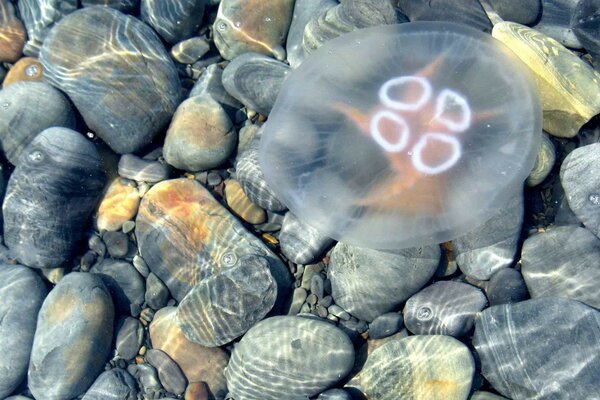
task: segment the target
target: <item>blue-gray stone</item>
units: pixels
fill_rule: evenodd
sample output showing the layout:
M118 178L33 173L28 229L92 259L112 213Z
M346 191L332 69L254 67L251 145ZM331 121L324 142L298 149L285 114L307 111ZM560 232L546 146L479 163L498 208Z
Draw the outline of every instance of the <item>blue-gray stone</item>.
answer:
M136 400L138 392L137 387L137 383L134 377L125 370L118 368L116 368L102 373L96 380L83 397L82 400Z

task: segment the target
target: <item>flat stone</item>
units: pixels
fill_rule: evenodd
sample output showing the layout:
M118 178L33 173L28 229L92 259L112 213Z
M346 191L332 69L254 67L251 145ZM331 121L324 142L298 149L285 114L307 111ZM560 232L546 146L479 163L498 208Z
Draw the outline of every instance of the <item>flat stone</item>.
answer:
M507 268L498 271L491 277L486 290L486 294L489 301L490 306L512 303L516 303L525 300L529 299L530 296L525 282L520 272L512 268Z
M197 36L181 41L171 48L171 56L178 62L182 64L192 64L197 61L209 51L210 47L208 40L204 37Z
M120 326L117 330L115 345L118 356L125 360L131 360L137 355L144 339L144 330L142 324L138 319L130 317L126 317L120 322Z
M369 325L369 338L374 339L379 339L387 337L392 335L398 332L402 329L404 320L401 314L397 313L386 313L379 316L372 321Z
M600 13L600 2L597 0L582 0L577 3L572 15L571 24L573 32L581 44L593 57L595 65L600 61L600 25L599 21Z
M556 159L556 150L553 142L549 139L548 135L544 134L540 145L534 166L525 182L527 186L532 187L538 185L543 182L553 169Z
M127 367L127 371L136 378L140 386L140 391L146 398L155 399L164 395L164 390L159 379L157 370L152 366L146 363L142 363L140 364L131 364Z
M572 29L572 18L579 0L541 0L541 13L540 17L532 27L534 29L556 40L565 46L570 48L581 49L581 44Z
M226 91L222 83L222 76L224 68L218 64L211 64L202 71L202 73L194 85L188 97L201 96L209 96L220 104L232 120L234 120L237 113L243 105Z
M125 154L119 159L118 172L121 177L137 181L153 183L168 179L170 172L169 166L158 161L152 160L146 160L132 154Z
M36 58L30 57L23 57L13 64L6 75L2 83L2 87L5 88L17 82L26 82L30 81L34 82L38 82L42 81L44 73L44 69L41 63Z
M260 224L266 222L266 212L256 204L252 203L243 190L242 185L236 180L230 179L225 182L225 198L230 209L238 216L245 221L251 224Z
M134 12L138 8L140 4L140 0L81 0L82 7L87 7L99 5L113 8L123 12Z
M302 264L308 264L317 260L334 241L315 228L297 218L294 214L288 211L284 218L279 237L281 250L284 255L290 260L295 263Z
M479 30L490 31L492 26L483 9L477 0L433 0L424 2L407 0L400 0L396 2L401 11L408 17L410 21L446 21L464 24Z
M91 272L100 276L112 296L117 314L129 315L131 311L132 307L141 307L144 301L145 287L145 281L130 262L105 259L104 261L94 266L91 270Z
M150 273L147 277L146 282L145 302L153 309L158 310L166 306L170 298L170 294L168 289L164 283L154 274Z
M495 11L505 20L527 25L534 23L540 15L542 11L542 0L524 0L520 1L506 0L489 0L490 3Z
M147 23L167 42L172 44L191 37L199 28L202 22L205 7L208 0L141 0L141 7L140 14L141 20Z
M24 0L18 2L19 11L23 22L27 28L28 40L24 49L24 53L29 56L37 56L44 41L53 27L65 16L75 11L78 6L78 0L65 0L58 3L54 0Z
M137 213L141 199L137 188L130 185L124 184L120 178L116 178L110 185L104 195L100 203L97 214L96 222L96 226L99 231L116 231L121 229L124 223L133 219Z
M163 387L169 392L178 395L183 394L187 385L187 380L179 367L164 351L153 349L147 351L145 357L146 361L157 369L159 379Z
M109 255L113 258L121 258L128 254L129 244L127 235L120 231L110 231L104 233L102 238L107 248Z
M95 381L83 397L82 400L132 400L136 398L138 393L137 387L137 383L134 377L125 370L120 368L116 368L111 370L103 372Z
M0 62L7 62L12 63L16 61L20 58L26 38L26 32L23 23L16 17L14 5L7 0L0 0Z

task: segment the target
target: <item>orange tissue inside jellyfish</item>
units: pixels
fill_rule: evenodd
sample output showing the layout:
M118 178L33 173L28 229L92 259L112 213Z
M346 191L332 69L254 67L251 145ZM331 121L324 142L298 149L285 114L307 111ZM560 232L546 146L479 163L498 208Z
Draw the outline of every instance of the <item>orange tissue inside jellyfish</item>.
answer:
M390 250L440 243L455 238L484 223L513 196L517 194L534 163L541 136L541 108L533 78L512 52L487 34L452 23L417 22L359 30L336 38L315 51L287 77L262 133L259 158L266 180L278 196L298 217L336 240L363 247Z

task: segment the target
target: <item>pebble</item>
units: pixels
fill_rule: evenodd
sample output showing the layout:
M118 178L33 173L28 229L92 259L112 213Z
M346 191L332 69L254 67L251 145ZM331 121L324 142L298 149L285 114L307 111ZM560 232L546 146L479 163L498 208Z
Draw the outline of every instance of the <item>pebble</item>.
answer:
M330 389L323 392L315 399L318 400L352 400L352 398L350 394L346 391L342 389L337 389L333 388L335 389Z
M284 218L279 237L281 249L281 252L291 261L298 264L307 264L316 261L334 241L330 238L326 236L317 229L299 219L291 212L287 212Z
M209 400L210 398L209 391L207 386L205 382L192 382L187 386L184 397L184 400Z
M266 222L266 212L256 204L252 203L243 190L242 185L236 180L230 179L225 182L225 196L228 206L233 212L235 214L243 220L251 224L261 224Z
M81 0L82 7L97 6L95 5L107 6L118 10L124 12L134 12L138 8L140 4L140 0Z
M484 293L474 286L465 283L450 281L440 281L426 287L407 300L403 312L405 325L412 333L420 335L444 335L458 337L466 335L473 327L475 315L486 307L487 299Z
M129 315L132 309L139 309L144 302L145 286L145 281L132 265L128 262L119 260L106 259L100 263L95 265L91 270L92 273L97 274L101 277L104 283L109 290L114 302L116 312L121 315Z
M223 85L229 94L235 98L248 108L268 116L274 104L289 69L288 65L272 58L258 53L251 52L240 55L233 59L223 71L222 80Z
M556 150L554 145L547 134L543 134L542 138L534 166L526 180L525 184L530 187L537 186L545 180L553 169L556 159Z
M594 398L600 391L600 382L597 378L600 373L600 316L598 311L577 301L550 297L491 307L479 314L473 339L473 344L481 361L481 373L501 395L513 399L539 398L572 399Z
M428 336L417 335L397 340L390 340L374 350L368 357L361 371L347 386L359 388L368 398L382 400L413 399L444 400L466 400L470 391L475 370L475 364L470 351L466 345L451 337L438 335Z
M507 204L492 214L490 219L480 226L470 231L466 234L456 239L452 240L454 256L460 270L469 277L479 280L488 280L496 271L514 265L520 237L524 213L524 201L522 191L512 196Z
M109 255L113 258L121 258L127 255L129 247L129 243L127 235L122 232L118 231L108 231L103 234L103 240L106 245Z
M555 40L533 29L511 22L502 22L495 25L492 32L493 37L504 43L529 67L537 82L544 115L543 122L543 129L554 136L567 138L575 136L581 127L600 111L600 98L597 94L600 90L600 75L583 61Z
M285 49L282 47L290 25L295 0L280 0L276 2L265 3L260 0L222 0L219 5L217 16L213 26L214 42L222 57L230 61L244 52L256 52L274 57L280 60L286 59Z
M600 159L600 143L595 143L575 149L564 160L561 166L560 175L560 181L565 193L569 207L577 217L585 226L589 230L600 238L600 174L595 169Z
M136 399L138 394L137 383L134 377L125 370L120 368L116 368L111 370L103 372L95 381L83 397L82 400L131 400Z
M572 19L578 0L541 0L542 6L542 12L540 17L532 27L534 29L556 40L566 47L580 49L581 44L572 29Z
M135 228L135 222L133 221L125 221L122 226L122 229L123 233L128 234L133 232Z
M120 157L118 165L118 172L121 177L141 182L156 183L168 179L171 172L169 166L158 161L150 160L146 160L133 154L125 154Z
M178 365L163 351L154 349L147 350L145 357L146 361L157 369L159 379L163 387L169 392L180 396L185 391L187 384L187 380Z
M255 324L267 315L274 305L278 294L278 288L275 280L270 271L269 262L264 257L256 256L245 256L237 260L232 261L232 266L225 269L221 272L200 281L196 285L181 302L177 310L177 320L185 336L192 341L208 347L215 347L223 345L239 337Z
M176 307L166 307L157 312L150 326L150 336L154 349L160 349L171 357L181 369L189 382L196 382L203 381L207 383L210 393L218 399L224 398L227 392L224 371L229 359L228 353L220 348L208 348L188 340L183 333L176 322Z
M208 40L204 37L195 36L179 42L171 48L171 56L178 62L182 64L192 64L197 61L206 54L211 49Z
M562 297L577 300L596 308L600 308L600 239L586 229L575 226L562 226L528 237L523 244L522 257L522 274L532 298L547 297Z
M235 149L237 138L235 129L228 115L218 102L208 96L195 96L189 98L179 105L167 132L164 145L164 155L166 162L178 169L194 172L214 168L225 162Z
M61 0L59 4L54 0L23 0L18 2L18 6L22 21L27 29L28 40L24 48L24 55L37 57L40 51L42 44L48 36L53 27L65 16L75 11L78 6L78 0Z
M185 39L192 37L198 30L202 21L207 0L141 0L141 10L140 14L141 20L145 22L149 25L167 42L173 44Z
M118 356L124 360L132 360L138 353L142 345L144 337L144 330L142 325L138 319L128 316L120 321L120 325L117 330L115 343Z
M301 288L295 288L291 297L291 301L286 315L295 315L299 313L302 306L305 302L307 298L308 294L305 289L300 287Z
M486 290L486 294L489 301L490 306L513 303L517 303L526 300L530 297L526 284L521 274L518 270L511 268L507 268L498 271L491 277Z
M155 399L162 397L163 388L158 377L158 373L156 369L150 365L145 363L139 363L137 364L131 364L127 367L127 371L136 378L140 386L141 391L145 395L144 398Z
M342 379L349 373L354 361L354 349L348 337L340 330L331 324L318 319L290 316L276 316L264 320L252 327L234 347L231 358L226 370L227 385L233 397L248 400L279 400L283 398L302 398L318 394Z
M14 5L7 0L0 0L0 62L15 62L20 58L26 38L26 33L25 28L21 21L16 17Z
M395 334L402 329L404 324L404 320L401 314L393 312L389 312L381 315L375 318L369 325L369 338L374 339L381 339Z
M96 226L99 231L117 231L121 229L125 223L133 219L137 213L140 202L140 197L137 188L131 185L123 183L120 178L115 178L106 191L100 203L97 214L96 222Z
M16 62L9 70L4 79L2 85L5 88L17 82L29 81L38 82L42 80L44 73L44 69L41 63L36 58L28 57L23 57Z
M582 0L577 2L572 14L571 25L573 32L581 44L589 53L593 58L595 66L600 60L600 26L599 22L600 12L600 2L597 0Z
M229 94L225 89L222 82L222 77L224 68L218 64L212 64L205 68L193 87L189 95L190 98L197 96L205 97L209 96L220 104L227 113L231 120L235 120L235 117L242 105L239 101Z
M96 254L101 258L105 258L104 257L106 253L106 246L102 240L101 237L95 234L92 234L89 239L88 242L88 246L92 252L93 251Z
M144 278L148 278L149 274L151 273L149 268L143 258L138 255L134 256L132 261L133 265L136 269Z
M527 25L534 23L538 18L542 11L542 0L523 0L519 1L507 0L489 0L489 2L497 13L505 20L515 22L520 24Z
M409 0L398 0L396 3L400 9L408 18L411 22L418 21L444 21L458 23L466 25L476 29L489 32L492 28L492 25L483 9L477 0L434 0L426 2L417 2Z
M479 391L475 391L469 398L469 400L506 400L506 398L489 392Z
M68 95L89 127L117 153L123 154L137 151L149 143L166 126L180 101L181 89L175 66L159 39L152 29L139 20L108 7L86 7L68 15L48 35L39 56L45 70L45 79ZM116 75L111 71L120 71Z
M248 144L252 142L257 135L260 129L261 125L252 123L250 120L246 120L246 122L240 129L238 134L239 138L238 139L237 154L240 154L247 148Z
M374 250L347 245L340 241L331 252L328 276L331 281L333 298L337 304L355 317L368 321L372 321L378 316L393 310L424 286L436 271L441 256L439 246L432 246L402 250L395 253Z
M312 294L316 296L319 300L323 298L324 294L324 280L323 275L319 274L314 274L311 279L310 284L310 290Z
M146 284L145 301L147 305L155 310L158 310L166 306L170 298L170 294L168 289L164 283L154 274L150 273L147 277Z
M68 100L61 92L44 82L18 82L0 90L0 144L6 158L11 164L16 165L22 152L41 131L54 126L60 126L68 128L75 128L75 118L73 110Z
M19 265L0 264L0 331L0 352L2 356L0 360L0 398L4 398L11 394L26 378L36 324L38 312L47 293L46 287L41 279L32 269Z
M13 257L25 265L38 268L51 268L58 267L70 258L80 242L85 224L96 204L104 184L104 178L99 155L94 145L78 133L66 128L49 128L38 134L22 153L10 178L3 204L4 230L4 240Z
M110 353L113 331L114 310L108 289L96 274L72 272L59 281L46 297L39 313L32 349L28 375L28 387L36 399L71 399L86 391L102 371Z

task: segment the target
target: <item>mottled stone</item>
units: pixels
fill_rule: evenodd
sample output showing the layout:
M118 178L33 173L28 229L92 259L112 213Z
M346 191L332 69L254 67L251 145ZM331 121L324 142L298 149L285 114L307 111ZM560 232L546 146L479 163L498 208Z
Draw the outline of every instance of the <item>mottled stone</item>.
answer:
M211 393L217 399L223 399L227 391L224 374L224 369L228 362L229 356L222 348L208 348L188 340L183 333L176 322L176 307L166 307L157 312L150 326L150 336L153 348L162 350L176 362L184 373L189 382L205 381Z
M518 1L510 0L489 0L489 2L502 19L526 25L530 24L536 21L541 14L542 8L541 0L522 0Z
M120 157L118 165L118 172L121 177L141 182L155 183L167 179L171 173L169 166L156 160L147 160L132 154L125 154Z
M145 300L148 306L156 310L158 310L166 306L168 301L170 298L170 294L168 289L164 283L154 274L150 273L147 278L146 283L146 287Z
M124 223L133 219L137 212L140 201L140 196L137 188L131 185L124 184L120 178L116 178L110 185L104 195L100 203L97 214L96 222L96 226L99 231L116 231L122 228Z
M534 166L526 180L525 184L530 187L536 186L543 182L550 173L554 166L556 159L556 150L553 143L545 133L542 138Z
M359 387L368 398L382 400L413 399L444 400L466 400L470 391L475 370L475 364L470 351L466 346L454 338L439 335L427 336L416 335L399 340L390 340L373 351L368 357L361 371L347 386Z
M103 372L95 381L83 397L82 400L133 400L137 399L138 390L137 389L137 383L134 377L125 370L120 368L116 368L111 370Z
M493 27L492 35L506 45L529 67L538 85L543 113L543 129L554 136L563 137L572 137L576 135L581 127L600 111L600 75L587 64L555 40L533 29L511 22L501 22Z
M280 0L271 2L240 0L222 0L219 5L217 17L213 25L214 42L221 55L228 60L232 60L237 56L246 52L256 52L272 56L281 60L285 59L285 51L282 47L290 25L295 0Z
M39 313L28 374L28 387L36 398L52 400L70 399L84 393L102 371L111 349L114 313L110 294L100 278L94 274L73 272L67 275L54 287L45 300Z
M38 82L43 79L44 71L42 64L35 58L29 57L23 57L16 62L9 70L2 84L3 89L17 82L27 82L29 81Z
M142 324L137 318L127 317L120 322L120 326L117 330L115 345L119 357L125 360L131 360L137 355L144 338L144 332Z
M410 21L446 21L464 24L479 30L490 31L492 26L483 9L477 0L437 0L425 1L399 0L395 2Z
M508 267L514 263L520 236L524 213L524 202L522 192L517 192L504 207L496 211L483 225L456 239L452 240L455 259L461 271L466 275L478 280L488 280L496 271Z
M24 266L0 264L0 355L0 398L4 398L9 395L25 380L35 331L38 312L47 293L46 287L40 277L32 270Z
M17 165L10 178L3 204L4 228L4 240L14 258L26 265L39 268L49 268L58 267L70 258L82 237L82 233L88 218L95 206L104 184L104 177L99 156L95 146L78 133L66 128L48 128L38 135L34 139L20 155Z
M403 318L401 314L392 312L383 314L375 318L369 325L369 338L374 339L381 339L392 335L398 332L402 329L403 325Z
M127 367L127 371L136 378L139 383L141 391L145 398L154 399L161 397L165 393L159 379L157 370L152 366L143 362L142 364L131 364Z
M243 190L240 183L236 180L230 179L226 181L225 190L225 197L229 208L238 216L245 221L251 224L260 224L266 222L266 214L264 210L257 205L251 202Z
M491 307L480 313L477 319L473 344L481 361L481 371L483 375L499 393L511 399L520 400L535 398L543 399L584 399L596 397L600 390L600 382L598 378L600 371L600 312L577 301L558 298L541 298L518 303Z
M394 310L398 306L425 285L435 272L441 256L439 246L407 249L392 253L351 246L340 242L334 248L331 254L328 272L328 276L331 281L333 297L336 303L355 317L369 321L384 313Z
M276 316L264 320L252 327L235 346L226 373L228 387L234 398L250 400L279 400L283 398L302 398L315 395L344 378L350 370L354 361L354 349L347 335L331 324L317 319L289 316Z
M561 166L560 175L560 179L569 207L583 225L600 238L600 173L595 169L600 161L600 142L575 149L566 157Z
M105 6L113 8L123 12L132 12L136 10L139 6L141 0L81 0L82 7L97 6Z
M62 93L46 83L40 82L17 82L0 91L0 140L0 145L6 158L11 164L16 165L20 155L30 142L42 131L51 127L60 126L68 128L75 128L75 119L72 107L67 99Z
M183 394L187 385L187 380L179 367L164 351L153 349L147 351L145 357L146 361L157 369L159 379L163 387L169 392L178 395Z
M145 287L145 281L133 266L129 262L106 259L102 262L94 266L91 270L91 272L100 276L112 296L117 313L127 315L131 312L132 307L140 308L144 301Z
M222 83L222 77L224 68L218 64L212 64L205 68L193 87L188 97L201 96L206 97L207 95L218 102L228 114L231 119L234 119L236 114L242 106L240 102L228 93L225 89Z
M210 97L206 96L194 96L186 100L178 107L167 132L164 145L164 157L169 164L179 169L190 171L196 171L205 170L219 166L229 157L235 148L237 137L235 129L229 117L219 103Z
M223 85L229 94L238 100L248 108L264 115L268 115L272 108L286 76L289 70L289 66L268 56L256 53L247 53L238 56L230 62L224 70L222 78Z
M49 34L40 53L40 59L45 69L45 79L66 93L73 102L89 127L116 152L122 154L137 151L151 142L155 135L162 131L180 102L181 90L175 66L159 39L150 27L135 18L108 7L87 7L70 14L61 21Z
M198 29L202 22L206 0L141 0L141 19L153 28L167 42L172 44L191 37Z
M497 271L491 278L487 286L486 293L490 306L512 303L516 303L528 299L530 296L526 284L520 272L512 268L508 268Z
M579 0L541 0L542 5L541 10L541 15L532 28L556 40L566 47L580 49L581 44L572 29L572 17Z
M170 52L172 57L178 62L182 64L192 64L197 61L209 51L210 47L208 40L204 37L193 37L182 41L173 46Z
M279 238L282 253L290 260L295 263L302 264L308 264L317 260L329 246L333 243L333 239L326 236L315 228L300 220L291 212L287 212L284 218Z
M208 191L195 180L185 179L177 179L162 182L154 186L142 199L136 222L136 235L141 254L151 270L166 284L174 298L180 301L199 282L227 268L233 267L243 256L266 257L279 289L279 295L283 296L290 283L288 270L278 258L257 238L245 230L241 223L216 201Z
M184 400L210 400L208 388L205 382L191 382L187 387L184 396Z
M0 0L0 62L7 62L11 63L16 61L20 58L26 38L26 33L25 28L20 20L17 18L13 4L6 0Z

